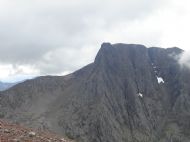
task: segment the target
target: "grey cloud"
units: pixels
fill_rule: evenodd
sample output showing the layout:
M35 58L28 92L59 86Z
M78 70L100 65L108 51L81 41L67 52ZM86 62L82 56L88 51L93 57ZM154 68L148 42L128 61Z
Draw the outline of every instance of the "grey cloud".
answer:
M1 0L0 5L0 62L12 64L16 66L21 65L34 65L43 74L48 74L59 73L65 70L72 71L92 61L100 45L104 40L108 34L113 34L109 32L119 24L149 16L152 13L160 8L166 2L163 0L106 0L99 0L94 1L82 0L77 1L75 0L58 0L52 1L48 0L30 0L26 1L22 0L15 1L7 0Z

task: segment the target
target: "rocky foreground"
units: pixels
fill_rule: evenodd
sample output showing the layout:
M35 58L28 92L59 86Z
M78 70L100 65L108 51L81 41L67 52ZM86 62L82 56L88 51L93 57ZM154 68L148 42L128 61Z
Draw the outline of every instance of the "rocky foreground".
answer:
M55 135L56 134L51 134L47 132L38 132L31 129L28 129L23 127L19 125L11 124L3 120L0 120L0 142L72 142L70 141L65 139Z

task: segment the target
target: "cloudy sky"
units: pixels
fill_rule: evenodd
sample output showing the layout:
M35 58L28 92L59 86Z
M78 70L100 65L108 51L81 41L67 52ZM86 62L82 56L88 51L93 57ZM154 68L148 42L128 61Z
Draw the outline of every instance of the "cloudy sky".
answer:
M102 42L108 42L115 43L119 42L130 43L136 43L143 44L147 46L171 47L176 46L188 51L190 46L189 36L190 38L190 8L190 0L103 0L96 0L92 1L86 0L0 0L0 80L11 82L40 75L45 75L49 74L54 75L62 75L74 71L87 64L93 61L96 54Z

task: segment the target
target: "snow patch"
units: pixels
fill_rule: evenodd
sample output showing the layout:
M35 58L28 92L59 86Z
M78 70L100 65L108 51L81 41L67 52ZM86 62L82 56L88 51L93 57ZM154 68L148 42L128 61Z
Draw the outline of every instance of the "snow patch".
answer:
M157 80L159 84L164 83L165 83L165 82L162 77L158 77L157 75Z
M138 96L142 98L143 96L143 94L142 93L138 93Z

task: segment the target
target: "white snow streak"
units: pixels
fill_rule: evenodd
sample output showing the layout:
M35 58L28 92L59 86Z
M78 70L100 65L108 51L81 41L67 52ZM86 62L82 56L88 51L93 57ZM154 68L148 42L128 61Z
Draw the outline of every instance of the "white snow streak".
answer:
M162 77L158 77L157 75L157 80L159 84L164 83L165 83Z
M143 94L142 93L138 93L138 96L142 98L143 96Z

